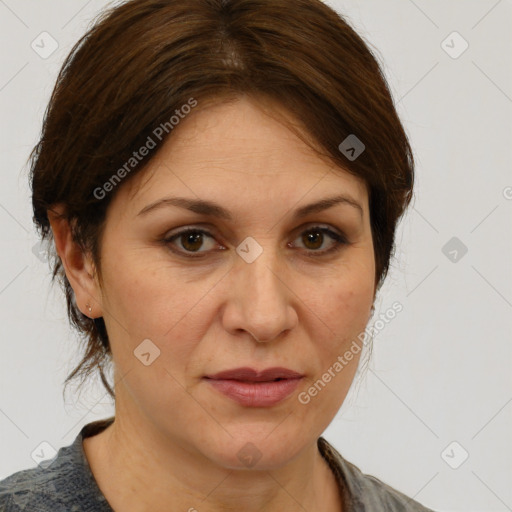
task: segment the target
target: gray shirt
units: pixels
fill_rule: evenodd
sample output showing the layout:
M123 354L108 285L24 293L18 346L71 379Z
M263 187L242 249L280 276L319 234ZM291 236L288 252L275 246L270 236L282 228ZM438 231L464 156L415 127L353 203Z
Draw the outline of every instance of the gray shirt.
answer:
M90 423L84 426L71 445L61 448L49 465L42 463L36 467L16 472L0 482L0 512L114 512L101 492L90 469L82 444L84 438L97 434L113 422L114 417ZM434 512L372 476L364 474L355 466L343 458L324 438L320 437L317 442L320 452L337 478L344 505L344 512Z

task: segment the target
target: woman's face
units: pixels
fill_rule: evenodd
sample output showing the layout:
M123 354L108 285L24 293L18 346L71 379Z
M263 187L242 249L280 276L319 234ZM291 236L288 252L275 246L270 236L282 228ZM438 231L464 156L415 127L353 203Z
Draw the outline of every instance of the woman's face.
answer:
M146 170L120 186L108 210L101 252L104 288L95 295L108 330L116 371L116 412L119 420L225 468L242 468L258 458L258 468L275 468L287 462L319 437L337 413L351 385L360 356L352 344L367 325L374 296L374 260L367 192L363 182L319 158L309 147L283 125L261 112L253 101L245 97L236 102L201 109L201 104L182 120ZM274 384L236 383L205 378L218 372L244 367L262 370L277 366L295 371L303 377ZM314 207L298 216L303 207L341 195L348 201L334 202L327 208ZM160 200L183 197L182 206ZM198 204L202 202L215 203L217 208ZM185 228L195 231L180 236ZM343 357L348 350L354 357Z

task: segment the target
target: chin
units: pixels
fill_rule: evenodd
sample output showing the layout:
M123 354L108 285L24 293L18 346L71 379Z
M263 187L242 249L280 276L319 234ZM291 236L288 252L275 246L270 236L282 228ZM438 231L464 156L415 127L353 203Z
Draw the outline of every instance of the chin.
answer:
M289 463L311 441L303 438L303 435L283 429L278 432L273 423L272 428L262 429L260 425L247 426L244 428L240 425L235 431L227 428L231 435L218 440L211 440L202 452L216 464L230 470L252 469L257 470L275 470Z

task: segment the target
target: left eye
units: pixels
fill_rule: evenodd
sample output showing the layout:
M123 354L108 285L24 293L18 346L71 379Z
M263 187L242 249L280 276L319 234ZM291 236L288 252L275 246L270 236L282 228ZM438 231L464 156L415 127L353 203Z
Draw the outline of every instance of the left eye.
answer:
M314 227L302 232L298 238L304 241L305 244L309 244L312 246L313 252L319 254L312 254L313 256L322 255L338 250L344 245L348 243L344 236L328 228L315 226ZM325 241L325 234L334 241L330 248L318 251L317 249L322 246Z
M328 228L316 226L303 231L296 239L301 239L307 250L314 256L320 256L338 250L344 245L348 243L344 236ZM214 238L210 232L197 228L187 228L168 237L163 240L164 244L175 245L175 241L180 242L181 248L177 250L171 249L171 250L187 257L200 257L209 250L202 251L198 250L203 246L205 237L210 238L213 242ZM326 241L326 234L333 242L330 248L326 249L320 250ZM212 243L211 249L216 244ZM199 255L195 255L192 253L198 253Z

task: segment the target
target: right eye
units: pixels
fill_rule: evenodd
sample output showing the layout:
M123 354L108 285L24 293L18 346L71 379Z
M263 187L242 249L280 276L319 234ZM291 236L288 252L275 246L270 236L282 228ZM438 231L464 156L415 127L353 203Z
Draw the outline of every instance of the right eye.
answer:
M194 258L203 257L203 254L209 251L198 251L204 245L204 236L213 239L213 236L208 231L197 228L186 228L163 239L165 240L162 241L168 245L174 245L176 240L181 246L181 250L176 250L171 247L172 251L177 253L186 257Z

